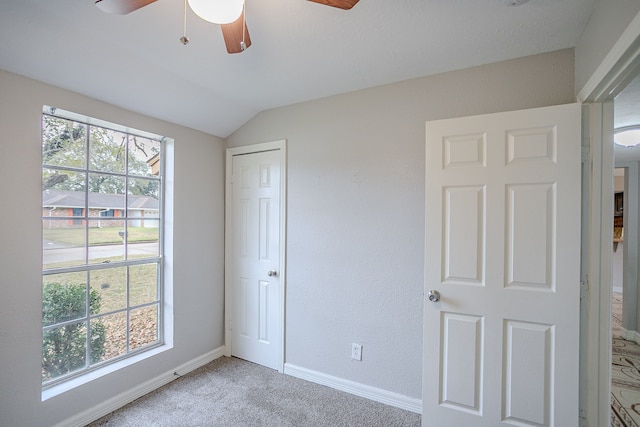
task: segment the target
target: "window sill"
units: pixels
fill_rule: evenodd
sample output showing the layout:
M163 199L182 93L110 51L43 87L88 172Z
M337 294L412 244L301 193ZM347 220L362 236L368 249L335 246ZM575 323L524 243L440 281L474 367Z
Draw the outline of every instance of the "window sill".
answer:
M51 387L41 391L41 400L45 401L80 386L134 364L164 352L171 349L173 345L165 344L139 354L137 354L122 360L105 366Z

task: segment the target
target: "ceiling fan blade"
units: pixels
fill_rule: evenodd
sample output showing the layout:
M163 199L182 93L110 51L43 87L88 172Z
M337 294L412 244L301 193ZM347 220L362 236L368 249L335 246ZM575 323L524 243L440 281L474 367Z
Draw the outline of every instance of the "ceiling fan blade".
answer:
M329 6L340 8L346 10L350 9L360 0L308 0L310 1L318 3Z
M157 0L95 0L95 5L103 11L108 13L124 15L132 12L156 1Z
M234 22L227 24L221 24L222 33L225 41L227 52L230 54L242 52L251 46L251 41L245 20L244 9L239 18Z

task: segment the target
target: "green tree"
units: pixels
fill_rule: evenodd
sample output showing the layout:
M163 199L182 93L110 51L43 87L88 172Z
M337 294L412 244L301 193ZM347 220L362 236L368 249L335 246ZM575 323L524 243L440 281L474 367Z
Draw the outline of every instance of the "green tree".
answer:
M84 167L84 159L83 155L86 138L87 125L82 124L75 122L50 116L44 116L42 125L43 141L43 163L48 164L58 164L55 157L65 152L72 152L77 153L76 161L66 164L70 166ZM67 161L72 160L67 157Z
M48 380L84 367L86 363L86 322L77 322L58 327L44 332L43 336L42 357L42 381ZM74 283L46 283L43 288L43 298L42 321L44 326L51 325L84 317L86 313L86 285ZM101 320L91 321L90 342L90 364L98 362L105 353L106 329ZM89 294L89 309L91 314L99 313L101 302L101 296L96 290L92 289Z
M88 159L88 169L97 173L90 173L86 183L84 174L52 169L43 168L43 191L52 188L61 190L84 191L86 185L89 192L97 193L124 194L126 190L124 178L108 174L114 173L121 174L127 172L133 175L149 176L151 166L143 159L148 159L158 152L158 148L145 139L100 127L87 125L60 118L43 115L42 133L43 164L73 168L85 168ZM128 190L130 194L156 197L158 186L157 181L135 180Z

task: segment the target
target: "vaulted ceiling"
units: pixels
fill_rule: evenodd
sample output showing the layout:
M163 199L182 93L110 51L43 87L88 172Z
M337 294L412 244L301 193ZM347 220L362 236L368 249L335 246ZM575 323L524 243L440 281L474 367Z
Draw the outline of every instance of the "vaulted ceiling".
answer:
M227 55L220 28L199 18L189 10L187 17L187 34L191 41L186 47L178 41L183 34L184 0L161 0L127 15L110 15L99 10L92 0L5 0L0 3L0 68L90 96L144 114L225 138L260 111L364 88L457 69L575 46L597 0L532 0L520 6L508 6L509 0L361 0L353 9L346 11L303 0L246 0L246 19L253 45L244 53Z

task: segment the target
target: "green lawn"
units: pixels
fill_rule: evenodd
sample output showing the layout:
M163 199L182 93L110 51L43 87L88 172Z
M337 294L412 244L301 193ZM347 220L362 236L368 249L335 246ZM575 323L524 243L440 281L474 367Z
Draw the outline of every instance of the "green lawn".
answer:
M92 288L97 290L102 297L100 314L126 307L126 282L127 278L126 267L117 267L109 269L95 270L91 272L89 278ZM157 263L129 266L129 302L130 306L151 302L158 299L157 290ZM43 283L76 283L85 284L87 280L86 272L76 272L72 273L63 273L43 276ZM114 258L104 260L119 260ZM60 268L65 265L56 265Z
M91 271L87 279L87 272L62 273L43 276L43 284L53 282L86 284L88 279L91 287L97 290L101 296L101 305L100 314L124 308L127 304L127 267L114 267L114 268L95 270ZM149 264L130 266L128 275L129 287L128 297L130 306L152 302L158 300L157 285L157 263L150 260ZM85 246L85 228L78 228L65 228L43 229L43 239L76 247ZM93 246L111 244L123 244L122 239L119 234L123 227L100 228L92 227L89 231L89 244ZM128 243L157 242L159 238L159 228L128 227ZM43 267L47 269L68 267L78 265L78 260L49 264ZM122 261L122 257L92 258L91 264ZM129 259L149 257L148 255L130 255Z
M85 228L54 228L52 229L43 229L43 239L74 246L84 246L85 242ZM98 245L105 244L122 243L122 239L118 233L124 231L122 227L102 228L93 227L89 229L89 245ZM148 242L157 241L159 237L159 228L128 227L128 243L141 242Z

